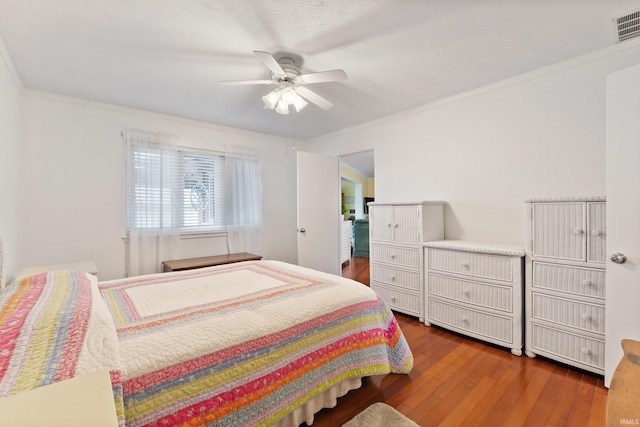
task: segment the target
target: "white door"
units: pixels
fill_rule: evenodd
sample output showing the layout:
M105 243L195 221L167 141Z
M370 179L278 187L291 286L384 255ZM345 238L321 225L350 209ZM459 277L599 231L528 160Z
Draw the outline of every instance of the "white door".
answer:
M337 157L332 157L313 153L297 152L297 189L298 211L297 221L298 235L297 240L299 265L334 274L341 275L340 251L340 228L341 214L339 161Z
M606 265L606 321L605 384L609 386L613 372L623 355L620 343L623 338L640 339L640 166L640 94L640 65L610 74L607 79L606 192L607 199L606 242L608 258L614 253L623 253L626 257L626 262L618 264L608 259Z

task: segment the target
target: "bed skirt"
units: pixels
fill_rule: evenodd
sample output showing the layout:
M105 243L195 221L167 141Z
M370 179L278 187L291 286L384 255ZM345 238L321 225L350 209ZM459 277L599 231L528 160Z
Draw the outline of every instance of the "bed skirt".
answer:
M296 409L288 415L276 423L274 427L299 427L304 421L308 425L312 425L316 413L325 408L334 408L337 404L337 399L345 395L350 391L362 387L362 378L352 378L337 384L328 390L312 399L302 406Z

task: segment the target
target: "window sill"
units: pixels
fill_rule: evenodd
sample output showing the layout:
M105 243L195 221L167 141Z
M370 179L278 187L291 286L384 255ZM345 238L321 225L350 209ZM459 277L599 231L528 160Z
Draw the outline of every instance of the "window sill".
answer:
M189 239L209 238L216 237L223 237L227 235L227 230L215 230L211 231L185 231L180 233L180 240Z
M209 231L184 231L179 234L181 240L210 238L223 237L227 235L227 230L217 230L213 231ZM121 237L124 243L129 243L130 239L131 238L127 235Z

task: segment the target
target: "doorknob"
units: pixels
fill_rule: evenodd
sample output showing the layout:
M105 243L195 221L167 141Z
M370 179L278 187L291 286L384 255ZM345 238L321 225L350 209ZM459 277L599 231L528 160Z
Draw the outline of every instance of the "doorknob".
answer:
M622 264L626 262L626 257L624 254L620 253L615 253L611 255L610 260L615 263L620 264Z
M302 233L305 233L306 232L305 228L300 228L300 230L298 230Z

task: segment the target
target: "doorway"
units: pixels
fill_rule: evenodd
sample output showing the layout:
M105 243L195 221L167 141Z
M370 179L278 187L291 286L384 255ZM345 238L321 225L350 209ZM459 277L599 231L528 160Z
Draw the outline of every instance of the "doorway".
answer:
M341 175L341 180L342 212L345 220L350 218L357 219L362 219L364 211L363 204L358 201L363 200L363 186L361 182L352 180Z
M351 220L351 254L350 261L343 264L342 275L369 285L368 218L368 209L365 203L375 200L375 181L374 150L369 150L340 156L340 166L342 209L344 220Z

